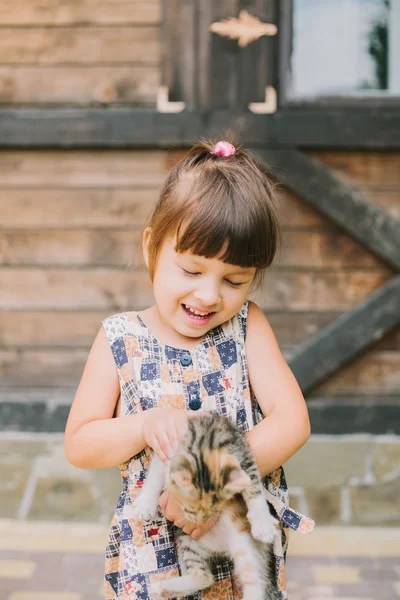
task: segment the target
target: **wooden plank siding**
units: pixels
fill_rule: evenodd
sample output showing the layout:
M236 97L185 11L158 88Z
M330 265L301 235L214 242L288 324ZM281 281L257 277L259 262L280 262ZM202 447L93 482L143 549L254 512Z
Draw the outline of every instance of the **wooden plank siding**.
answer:
M159 2L111 2L88 0L84 2L65 2L50 0L38 2L4 2L0 8L0 105L59 106L73 105L126 104L139 107L154 107L161 80L161 8Z
M19 0L2 0L0 7L0 26L50 26L111 24L118 25L139 25L160 24L161 16L161 6L159 0L111 0L69 0L65 2L61 0Z
M151 286L147 275L137 263L134 246L140 229L155 202L168 169L183 152L151 151L3 151L0 155L0 393L19 395L23 390L51 390L64 387L72 393L79 379L88 351L102 318L119 311L145 307L151 300ZM268 316L286 356L290 358L298 344L303 343L394 277L391 269L293 194L284 193L279 214L283 225L283 250L276 264L267 275L264 290L255 296ZM312 392L309 402L324 398L377 398L398 400L400 345L400 332L395 330ZM315 153L324 164L335 162L335 174L348 182L362 181L364 193L377 204L384 198L385 207L394 217L397 213L400 164L399 153ZM366 165L367 174L363 177L360 165Z

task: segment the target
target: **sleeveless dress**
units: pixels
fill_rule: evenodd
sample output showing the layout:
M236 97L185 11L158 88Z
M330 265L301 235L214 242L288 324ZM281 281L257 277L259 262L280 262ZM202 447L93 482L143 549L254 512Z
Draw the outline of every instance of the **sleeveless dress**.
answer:
M136 312L126 312L109 317L102 322L110 345L120 380L121 415L130 415L155 407L172 407L182 409L215 411L228 417L245 433L252 429L263 417L260 407L251 393L248 377L245 349L246 323L249 303L247 300L237 315L225 323L209 331L201 342L190 350L176 348L160 342L155 338ZM152 457L152 452L148 447L120 466L123 486L110 527L105 564L105 599L110 600L151 600L149 588L152 581L180 576L175 540L180 531L159 512L155 521L141 522L132 517L132 504L144 482ZM288 491L283 468L281 467L263 479L266 497L272 514L279 519L280 527L274 542L275 576L282 600L287 600L285 580L285 560L289 527L306 533L312 529L314 522L288 507ZM228 558L213 567L215 582L209 589L184 597L188 600L237 600L242 597L239 582L233 574L233 562Z

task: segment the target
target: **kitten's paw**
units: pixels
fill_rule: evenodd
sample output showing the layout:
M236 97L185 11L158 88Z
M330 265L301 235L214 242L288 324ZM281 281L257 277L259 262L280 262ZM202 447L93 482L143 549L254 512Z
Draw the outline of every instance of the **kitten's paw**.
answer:
M150 587L150 591L152 598L153 596L155 600L157 600L170 597L170 593L165 589L164 584L166 582L160 581L155 582L151 583Z
M140 493L133 503L132 506L132 511L133 517L139 520L143 521L148 520L152 520L156 518L158 509L158 503L156 503L151 499Z
M268 519L266 519L255 521L253 520L251 524L251 533L253 538L260 541L264 543L272 543L277 532L278 525L278 521L274 518L270 516Z

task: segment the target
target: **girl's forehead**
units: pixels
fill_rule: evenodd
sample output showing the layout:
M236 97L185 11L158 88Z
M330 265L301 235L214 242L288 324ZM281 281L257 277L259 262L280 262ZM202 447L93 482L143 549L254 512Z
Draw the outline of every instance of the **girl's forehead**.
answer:
M241 274L245 274L252 275L256 271L256 267L244 267L239 265L235 265L222 261L219 257L208 258L188 251L184 252L178 252L175 250L176 242L176 236L165 239L164 248L170 256L176 259L196 265L210 268L214 267L224 271L228 271L230 272L235 271Z

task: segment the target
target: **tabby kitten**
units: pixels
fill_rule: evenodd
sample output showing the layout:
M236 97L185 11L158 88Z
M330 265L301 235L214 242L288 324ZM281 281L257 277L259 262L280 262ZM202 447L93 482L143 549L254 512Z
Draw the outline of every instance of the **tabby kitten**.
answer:
M244 435L225 417L213 413L188 420L188 431L167 468L155 454L145 483L133 505L135 517L141 520L153 519L157 516L159 496L164 488L174 495L189 520L201 525L217 513L221 515L215 526L197 541L182 532L178 539L178 553L182 576L154 583L151 589L152 595L164 598L189 595L212 585L214 581L210 562L216 558L227 558L227 553L233 559L235 570L243 589L243 600L279 600L280 596L274 583L270 567L272 555L271 546L276 530L277 521L271 515L264 494L260 476Z

